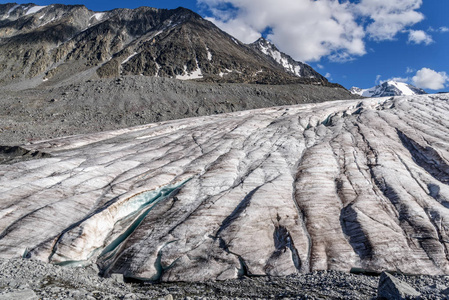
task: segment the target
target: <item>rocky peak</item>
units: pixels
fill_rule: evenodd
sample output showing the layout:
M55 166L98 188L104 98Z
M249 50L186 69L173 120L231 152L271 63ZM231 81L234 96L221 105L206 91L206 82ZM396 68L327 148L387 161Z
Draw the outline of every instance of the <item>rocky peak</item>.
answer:
M119 9L103 12L93 12L82 6L51 5L47 6L5 4L0 7L0 81L3 85L30 82L33 86L44 84L49 85L68 80L75 76L83 76L87 79L104 78L113 78L124 75L137 75L220 82L258 83L271 84L300 83L314 83L330 85L327 80L307 65L296 62L288 56L278 51L274 45L267 46L269 42L261 40L259 46L243 44L211 23L192 11L181 7L173 10L140 7L136 9ZM264 47L270 50L270 56L263 52Z
M385 97L394 96L415 95L426 94L425 91L412 85L403 82L399 82L392 80L388 80L374 87L367 89L363 89L356 87L352 87L350 90L351 93L366 97Z
M354 86L350 89L348 90L353 94L358 94L359 94L359 96L362 91L362 89Z
M249 46L259 51L280 65L283 69L289 73L299 77L314 78L318 79L322 81L327 82L326 78L317 72L310 66L301 62L296 61L290 56L282 52L272 43L266 39L261 37Z
M275 45L263 37L261 37L252 44L256 46L266 54L268 54L267 48L273 51L279 51Z

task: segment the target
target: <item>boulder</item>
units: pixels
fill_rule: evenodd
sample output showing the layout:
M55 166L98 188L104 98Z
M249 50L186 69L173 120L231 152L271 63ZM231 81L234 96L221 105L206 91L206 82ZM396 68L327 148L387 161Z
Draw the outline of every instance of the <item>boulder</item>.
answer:
M34 291L30 289L26 289L26 290L15 291L6 293L4 294L0 294L0 299L3 300L15 300L19 299L24 300L37 300L38 298Z
M380 277L378 291L378 299L408 299L421 296L419 292L418 292L412 287L408 284L398 279L392 275L386 272L383 272Z

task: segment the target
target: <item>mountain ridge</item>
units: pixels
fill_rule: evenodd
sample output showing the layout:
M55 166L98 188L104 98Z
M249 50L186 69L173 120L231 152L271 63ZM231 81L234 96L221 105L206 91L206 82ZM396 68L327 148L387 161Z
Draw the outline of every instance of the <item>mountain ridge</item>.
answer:
M400 96L421 95L426 93L425 91L410 84L405 83L392 80L388 80L374 87L366 89L362 89L357 87L353 87L349 90L352 94L359 95L365 97L379 97Z
M116 9L104 12L93 12L82 6L59 5L37 6L33 4L21 5L12 3L0 5L0 54L0 65L4 68L0 75L0 83L5 85L20 81L33 81L34 85L54 83L71 77L75 74L85 72L89 78L116 78L120 76L135 75L165 77L181 79L193 79L212 82L226 82L276 84L302 83L341 87L337 84L330 83L322 76L304 64L304 69L310 70L305 77L289 71L279 62L268 56L253 45L246 45L240 42L194 12L182 7L171 10L142 7L134 9Z
M262 37L253 43L249 45L255 49L263 53L284 67L286 71L295 75L299 77L317 78L321 80L327 80L326 78L314 70L313 68L306 64L295 60L290 56L280 51L274 44Z

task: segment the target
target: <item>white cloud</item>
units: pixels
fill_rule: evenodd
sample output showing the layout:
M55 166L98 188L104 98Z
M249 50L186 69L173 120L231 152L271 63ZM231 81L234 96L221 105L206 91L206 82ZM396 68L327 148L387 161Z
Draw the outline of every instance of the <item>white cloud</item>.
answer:
M422 68L421 70L417 71L416 75L412 79L412 83L418 87L426 89L437 90L445 88L446 83L449 81L449 77L447 76L446 72L438 72L428 68Z
M224 31L229 33L241 41L245 43L251 43L255 41L261 37L261 33L248 26L240 19L232 19L226 22L218 19L212 18L205 18L212 22Z
M379 79L383 76L379 75L377 75L376 77L375 84L377 85L381 83L382 82L384 82Z
M320 69L324 69L324 66L320 64L317 64L317 67Z
M438 72L428 68L423 68L417 71L415 76L411 77L393 77L386 80L381 80L381 75L377 75L376 80L376 85L381 84L388 81L393 81L406 83L410 83L420 88L426 89L437 90L445 88L447 83L449 83L449 76L444 72ZM412 68L407 68L407 73L415 72Z
M444 33L449 32L449 28L444 26L441 26L443 27L439 27L438 29L432 28L434 27L429 27L428 30L430 32L437 32Z
M388 81L393 81L407 83L411 80L410 79L409 77L395 77L388 79L389 80L381 81L381 83Z
M332 80L332 75L328 72L327 72L324 77L325 77L330 80L331 78Z
M357 56L365 54L365 46L363 40L365 33L363 27L357 24L349 2L340 3L334 0L322 0L318 1L304 0L198 0L198 2L207 5L212 12L216 24L226 30L224 25L228 24L228 33L247 43L254 41L253 36L254 32L261 33L270 28L270 34L266 37L276 44L281 50L302 61L318 61L321 57L333 55L334 60L347 59L351 56ZM231 16L228 12L229 4L236 8ZM226 8L220 10L221 6Z
M328 0L197 0L198 4L205 6L212 15L210 20L227 32L246 43L254 42L261 34L269 29L268 39L275 43L281 51L286 52L298 60L305 61L317 61L325 56L334 61L346 61L366 54L365 41L367 37L377 40L391 40L400 32L421 21L424 17L418 10L422 4L422 0L361 0L354 4L349 1Z
M408 74L416 72L414 71L416 70L410 67L407 67L406 72Z
M432 43L433 43L433 41L432 37L425 32L421 30L410 30L409 33L408 43L420 44L424 43L422 44L428 45Z
M423 20L424 18L423 14L416 11L422 4L422 0L361 0L360 3L355 5L355 9L360 15L368 17L372 22L368 24L366 31L373 39L381 41L382 40L392 40L396 35L407 27L411 26Z

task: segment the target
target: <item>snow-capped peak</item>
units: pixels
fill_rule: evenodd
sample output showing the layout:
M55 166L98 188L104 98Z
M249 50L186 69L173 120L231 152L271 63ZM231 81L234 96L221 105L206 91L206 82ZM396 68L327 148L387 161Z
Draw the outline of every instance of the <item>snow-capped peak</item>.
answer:
M280 51L274 44L262 37L255 42L250 45L253 48L259 51L272 59L281 66L288 72L295 75L299 77L314 78L322 80L327 82L327 79L313 69L313 68L306 64L295 60L290 56Z
M301 66L295 61L290 57L279 51L276 46L264 38L261 38L254 43L259 49L263 53L268 56L272 58L279 64L283 66L285 70L296 75L296 76L301 77Z
M422 94L426 94L425 91L414 86L403 82L399 82L390 80L371 88L366 89L362 89L357 87L353 87L349 90L352 94L356 94L365 97L377 97L400 96L406 96Z

